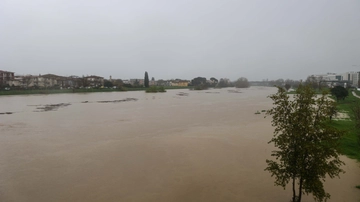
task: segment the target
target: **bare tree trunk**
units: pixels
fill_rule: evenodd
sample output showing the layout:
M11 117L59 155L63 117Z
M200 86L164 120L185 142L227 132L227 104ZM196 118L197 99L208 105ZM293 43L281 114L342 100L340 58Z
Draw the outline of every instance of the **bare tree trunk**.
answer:
M295 176L293 176L292 181L293 179L292 183L293 197L292 201L295 202L296 202L296 197L295 182Z
M300 177L299 189L299 193L298 202L301 202L302 196L302 191L303 179L304 178Z

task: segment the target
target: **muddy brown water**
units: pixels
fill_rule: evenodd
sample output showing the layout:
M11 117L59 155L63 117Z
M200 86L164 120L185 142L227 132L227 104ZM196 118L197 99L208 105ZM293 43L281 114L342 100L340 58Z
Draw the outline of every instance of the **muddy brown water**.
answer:
M292 190L274 186L272 177L264 170L266 166L265 159L269 158L273 146L266 143L272 138L273 129L270 124L271 118L253 114L258 110L269 109L272 104L267 95L274 93L277 89L252 87L233 94L227 89L202 91L170 90L166 93L150 94L136 92L10 96L0 96L0 112L14 112L12 115L0 115L0 201L13 202L21 201L32 202L85 201L155 201L175 202L190 201L244 201L289 202ZM360 190L353 188L360 183L360 165L354 160L343 157L346 173L335 179L327 180L325 186L332 196L330 201L339 202L360 201ZM71 103L54 111L36 112L36 106L55 104ZM124 100L128 98L136 98L126 102L99 103L98 101ZM306 196L303 201L313 201L312 196Z

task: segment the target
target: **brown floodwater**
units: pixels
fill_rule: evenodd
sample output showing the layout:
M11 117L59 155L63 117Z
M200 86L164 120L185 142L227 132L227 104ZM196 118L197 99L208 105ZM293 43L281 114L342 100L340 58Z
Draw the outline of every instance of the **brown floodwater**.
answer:
M264 118L264 113L255 116L254 112L271 108L272 102L266 95L277 92L275 88L252 87L237 93L224 88L204 91L170 90L166 93L148 94L141 92L126 92L75 94L4 96L0 97L0 112L14 112L0 115L0 201L15 202L102 201L135 201L157 202L240 201L289 202L292 190L274 186L274 179L264 169L273 146L266 143L271 139L273 131L270 117ZM325 184L325 188L333 197L328 201L338 202L360 201L360 191L354 187L360 184L360 165L354 160L342 157L346 164L343 168L347 172L338 179L328 179ZM313 201L312 196L306 196L303 201Z

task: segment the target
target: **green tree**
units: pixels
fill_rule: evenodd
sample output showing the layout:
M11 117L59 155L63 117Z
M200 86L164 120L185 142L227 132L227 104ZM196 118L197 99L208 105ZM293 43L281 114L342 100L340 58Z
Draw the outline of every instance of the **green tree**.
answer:
M221 78L217 84L216 87L219 88L229 87L230 85L230 81L227 79Z
M113 83L109 80L105 80L104 83L104 87L110 88L114 86Z
M191 85L193 86L206 85L206 78L204 77L197 77L191 80Z
M134 82L133 86L135 87L139 87L140 85L139 79L138 81L137 78Z
M21 81L24 88L26 88L26 89L30 87L30 86L33 81L33 79L31 75L26 75L28 76L24 76Z
M218 83L218 80L216 78L212 77L210 79L211 84L210 85L211 87L215 87Z
M308 76L305 82L308 86L309 85L314 89L320 88L319 87L319 81L323 80L322 79L322 77L316 78L316 77L312 75L313 76Z
M290 83L286 83L284 87L285 87L286 91L287 91L291 88L291 84Z
M81 83L82 87L88 87L89 86L89 82L87 78L83 75L81 79Z
M331 94L336 97L337 100L341 100L339 99L344 100L348 95L348 90L341 86L336 86L331 89Z
M319 99L310 85L304 86L300 85L296 92L294 99L290 99L285 90L279 87L277 93L270 96L275 106L266 113L272 116L272 125L275 127L274 136L269 143L273 143L279 149L272 152L272 156L277 160L266 160L268 165L265 170L269 171L275 178L275 185L282 186L284 189L288 183L292 184L292 202L300 202L303 194L312 194L315 200L320 202L330 198L330 194L325 191L323 185L326 175L332 178L339 175L343 170L339 167L344 164L339 158L337 150L339 139L341 138L342 132L334 128L329 122L331 122L330 117L332 113L333 101L327 98L327 94L325 91Z
M248 81L247 78L243 77L239 78L235 83L235 87L238 88L248 88L250 86Z
M211 81L215 83L218 83L218 80L216 78L212 77L211 76L210 81Z
M144 83L144 85L147 89L149 86L149 79L148 74L149 73L145 72Z

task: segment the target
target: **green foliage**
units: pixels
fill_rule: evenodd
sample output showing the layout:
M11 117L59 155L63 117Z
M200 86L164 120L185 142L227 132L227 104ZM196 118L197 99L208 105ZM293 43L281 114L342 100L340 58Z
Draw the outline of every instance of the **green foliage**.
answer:
M114 86L112 82L108 80L105 80L104 83L104 87L106 87L110 88Z
M159 86L158 88L158 92L166 92L165 88L163 86Z
M360 96L360 91L356 90L352 91L357 95ZM360 80L359 81L360 83Z
M218 80L216 78L212 77L211 76L210 81L213 81L214 83L218 83Z
M204 90L208 89L208 86L205 84L201 84L196 86L192 89L197 90Z
M206 85L206 78L202 77L197 77L191 80L191 85L193 86Z
M355 123L356 128L359 129L360 129L360 102L354 102L351 107L353 116Z
M140 83L139 80L136 79L134 82L133 86L136 87L140 87Z
M275 184L284 188L288 183L292 183L293 202L300 202L303 194L312 194L316 201L323 201L330 198L330 194L325 192L323 185L326 175L332 178L339 175L343 170L339 167L344 164L339 158L337 150L340 139L343 133L332 126L330 118L333 112L334 101L327 99L327 94L325 91L318 99L313 89L309 86L304 86L300 85L294 99L290 99L285 90L279 87L277 93L270 96L274 103L274 107L266 112L272 116L272 125L275 127L274 136L269 143L273 143L279 149L272 152L272 156L277 160L267 160L268 167L265 170L269 171L275 178Z
M348 90L341 86L335 86L335 87L331 89L331 94L336 97L337 100L343 100L349 95Z
M247 78L243 77L239 78L235 83L235 87L238 88L248 88L250 86L248 81Z
M229 79L227 79L221 78L219 82L217 83L216 88L232 87L233 87L233 84L231 83Z
M166 92L165 88L162 86L156 87L158 86L152 86L146 89L146 93L153 93L162 92Z
M149 79L148 74L149 73L145 72L144 81L144 85L147 89L149 86Z
M285 87L286 91L287 91L291 88L291 84L290 83L286 83L284 87Z
M360 128L356 127L357 123L356 115L354 113L353 108L360 104L360 99L355 97L351 94L349 94L349 97L345 100L341 100L337 102L337 110L349 114L350 118L349 120L345 120L337 121L332 123L334 127L338 128L338 129L346 131L345 135L344 135L340 141L340 149L341 153L346 155L351 158L358 159L356 160L360 161L360 146L359 142Z
M212 77L210 79L211 85L210 83L210 87L216 87L216 86L218 83L219 82L216 78Z

